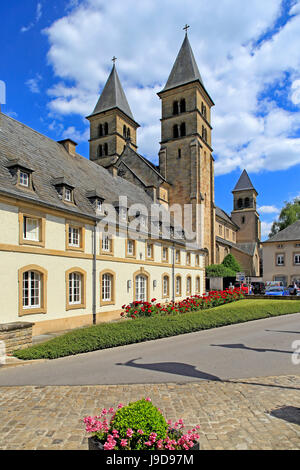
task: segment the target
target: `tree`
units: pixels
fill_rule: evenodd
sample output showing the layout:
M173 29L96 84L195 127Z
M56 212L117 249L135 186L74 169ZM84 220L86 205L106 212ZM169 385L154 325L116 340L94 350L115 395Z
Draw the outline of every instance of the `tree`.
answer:
M222 265L229 269L235 273L241 271L241 267L240 265L234 256L230 253L223 259L222 264Z
M300 219L300 197L296 197L292 202L286 202L285 200L285 205L282 209L279 216L277 221L273 222L269 236L271 237L295 222Z
M210 278L213 277L235 277L236 273L231 269L227 267L222 264L214 264L216 265L211 265L206 267L206 277Z

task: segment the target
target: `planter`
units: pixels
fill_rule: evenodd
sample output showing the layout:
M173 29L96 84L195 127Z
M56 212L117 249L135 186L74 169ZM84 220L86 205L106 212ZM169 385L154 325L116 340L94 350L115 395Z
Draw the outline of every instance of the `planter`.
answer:
M88 438L88 450L93 450L97 451L104 450L104 448L103 444L99 441L97 437L93 436ZM200 450L200 446L198 441L190 450L194 451L195 450ZM157 452L159 452L158 450Z

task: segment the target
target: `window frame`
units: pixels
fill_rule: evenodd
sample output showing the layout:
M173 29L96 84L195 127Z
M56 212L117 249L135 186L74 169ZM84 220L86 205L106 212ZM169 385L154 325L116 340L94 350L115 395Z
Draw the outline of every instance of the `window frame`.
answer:
M162 298L164 298L165 299L170 297L170 277L169 273L163 273L161 278L162 282ZM165 292L165 289L165 278L167 281L167 288Z
M179 274L178 273L175 277L175 296L177 297L181 297L182 295L182 276ZM179 278L180 284L180 288L178 293L177 289L177 282Z
M18 304L19 302L18 311L18 316L22 316L34 314L47 314L47 283L48 273L45 269L40 266L31 264L23 267L18 270L19 297ZM29 306L28 308L23 306L23 277L26 272L34 272L40 275L39 294L40 300L38 307Z
M298 252L293 252L293 265L296 266L300 266L300 255L300 251ZM297 261L296 263L296 257L298 257L299 259L298 263Z
M110 237L108 232L102 232L100 238L100 254L108 256L112 256L114 253L114 242L113 237ZM108 237L109 241L109 250L105 250L103 247L103 245L104 237Z
M27 211L19 210L18 219L19 217L19 245L31 245L36 246L45 247L45 235L46 219L45 215L34 211ZM25 218L30 219L34 219L38 220L39 228L39 240L31 240L24 237L25 233L24 234Z
M136 240L130 238L126 238L125 241L125 256L128 258L136 258ZM129 252L129 247L131 244L132 243L132 252L133 253Z
M192 295L192 279L191 275L187 275L186 280L186 293L188 296ZM188 289L188 280L190 280L190 292Z
M87 275L86 271L79 267L72 267L65 272L66 294L66 311L77 309L86 309L86 275ZM74 303L70 302L69 295L70 289L69 276L72 274L80 274L81 278L80 279L81 283L80 290L81 297L79 302Z
M154 243L152 242L146 242L145 245L145 258L148 260L152 260L153 262L154 258ZM148 249L149 245L151 248L151 254L149 257L148 253Z
M166 246L162 246L162 250L161 255L162 263L166 264L167 263L169 262L169 248ZM166 249L166 254L167 252L166 258L164 258L164 249Z
M275 256L275 265L278 266L285 266L285 254L283 253L276 253ZM284 258L283 259L283 262L282 263L278 263L279 256L280 257Z
M116 284L116 273L113 271L109 269L105 269L99 273L100 294L100 306L113 305L115 304L115 296L116 288L115 290ZM103 289L104 287L103 276L108 275L111 277L110 294L110 299L108 300L103 299Z
M85 250L85 226L81 224L74 222L70 220L71 221L66 221L65 227L66 235L66 250L84 252ZM80 241L79 246L74 245L70 244L69 239L69 232L70 228L78 229L79 231L79 237Z
M133 275L133 300L136 301L137 301L137 291L136 280L138 276L144 276L146 279L146 285L145 283L146 288L145 301L149 302L150 296L150 274L142 268L140 270L136 271Z

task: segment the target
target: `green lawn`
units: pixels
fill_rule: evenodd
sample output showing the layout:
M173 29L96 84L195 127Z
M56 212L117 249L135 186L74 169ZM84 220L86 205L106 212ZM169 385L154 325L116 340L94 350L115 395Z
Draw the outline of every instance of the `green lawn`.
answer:
M45 358L52 359L92 351L167 337L238 323L275 316L300 312L300 300L270 300L258 299L256 300L242 300L210 309L197 312L161 317L142 318L134 320L126 320L114 323L105 323L75 330L64 335L59 336L46 342L21 350L15 351L14 356L25 360Z

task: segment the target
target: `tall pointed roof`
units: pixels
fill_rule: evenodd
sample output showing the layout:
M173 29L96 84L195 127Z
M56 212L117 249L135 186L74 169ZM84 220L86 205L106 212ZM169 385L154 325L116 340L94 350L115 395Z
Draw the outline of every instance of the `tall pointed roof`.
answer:
M203 81L198 68L187 34L186 34L180 50L178 54L168 79L163 91L198 80L202 85L204 87Z
M121 84L116 68L114 64L110 74L101 94L100 97L92 114L93 115L115 108L119 109L134 121L134 119L124 91Z
M235 187L232 192L242 191L247 190L252 190L256 191L245 169L244 169Z

